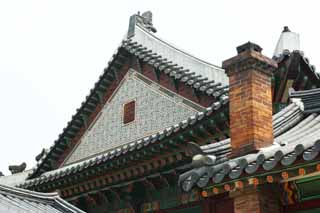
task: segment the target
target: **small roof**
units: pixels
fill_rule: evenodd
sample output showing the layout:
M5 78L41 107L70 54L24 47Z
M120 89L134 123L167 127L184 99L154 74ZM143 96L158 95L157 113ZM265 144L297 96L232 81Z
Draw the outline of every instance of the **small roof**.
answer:
M300 41L299 34L294 32L291 32L287 26L285 26L284 29L281 34L275 49L274 54L273 56L277 58L278 57L280 57L283 53L285 51L293 52L295 50L300 50Z
M268 147L260 149L258 153L244 155L236 158L230 158L231 149L230 138L210 145L201 146L202 154L194 156L192 164L194 168L181 175L179 179L179 183L185 191L189 191L194 185L205 187L211 178L214 184L222 183L227 180L233 180L237 179L242 175L250 175L262 173L273 169L280 164L285 167L293 165L300 156L305 161L312 161L319 155L320 149L320 89L314 89L303 91L290 91L292 103L281 111L273 116L274 140L274 144Z
M84 213L83 211L70 204L59 197L58 193L42 193L6 186L0 184L0 212L12 213L25 212L31 212L64 213Z
M12 186L16 186L16 185L25 181L30 173L32 173L32 170L28 170L14 174L5 176L0 176L0 183L1 185Z

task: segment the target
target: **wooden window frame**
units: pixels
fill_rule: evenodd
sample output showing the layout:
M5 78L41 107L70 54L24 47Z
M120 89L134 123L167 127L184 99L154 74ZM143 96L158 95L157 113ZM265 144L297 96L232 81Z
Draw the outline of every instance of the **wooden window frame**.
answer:
M123 106L122 121L123 125L127 125L135 121L136 113L136 100L132 100L123 104Z

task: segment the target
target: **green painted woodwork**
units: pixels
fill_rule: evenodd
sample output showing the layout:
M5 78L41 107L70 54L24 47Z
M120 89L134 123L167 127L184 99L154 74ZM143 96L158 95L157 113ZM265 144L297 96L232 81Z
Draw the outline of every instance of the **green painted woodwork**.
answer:
M179 83L180 81L176 79L174 79L174 84L176 91L179 91L179 86L180 84Z
M310 177L301 179L296 181L295 183L297 187L298 191L299 200L303 201L315 199L319 199L320 197L320 175L318 175L316 176Z
M314 209L302 210L296 211L291 212L293 213L319 213L320 212L320 208L318 208Z
M96 93L100 103L103 103L103 98L104 94L102 92L98 91L96 91Z
M277 170L273 170L271 171L258 174L254 174L249 176L242 177L240 176L239 178L232 180L224 182L217 184L215 184L205 187L203 190L208 192L212 194L212 189L215 187L219 188L223 190L225 184L233 184L238 181L248 181L248 179L253 178L260 178L264 179L269 175L274 176L272 177L279 176L283 171L290 172L296 171L300 168L303 168L307 170L312 169L309 171L313 171L315 170L315 166L319 163L318 161L314 161L314 162L307 163L284 168ZM319 174L319 176L309 177L311 178L315 178L320 176ZM298 180L300 181L304 180L302 179L303 180Z
M160 70L155 68L153 69L154 71L158 82L160 82Z
M192 206L194 207L183 208L185 209L170 210L171 213L202 213L202 209L201 206Z

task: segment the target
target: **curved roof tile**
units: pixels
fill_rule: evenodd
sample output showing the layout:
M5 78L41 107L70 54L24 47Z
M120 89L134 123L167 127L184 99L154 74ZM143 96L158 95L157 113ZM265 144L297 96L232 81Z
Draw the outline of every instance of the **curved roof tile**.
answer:
M12 187L0 185L0 212L12 213L21 212L37 212L60 213L84 213L83 211L70 204L59 197L58 193L41 193Z
M192 169L181 175L178 182L185 191L189 191L195 184L201 187L205 187L211 178L214 183L222 183L227 177L232 180L238 178L244 174L252 175L260 168L266 171L272 170L279 164L286 166L292 165L300 155L306 161L310 161L316 158L320 151L320 110L317 104L320 103L320 89L312 89L314 90L301 91L297 92L291 91L291 98L299 98L300 101L295 100L294 102L278 113L273 116L274 137L274 144L268 147L260 149L258 153L241 156L237 158L231 159L227 155L231 153L231 149L230 138L210 145L201 146L204 155L209 156L213 154L217 159L214 165L204 166ZM195 163L193 161L192 165L201 165L201 162Z

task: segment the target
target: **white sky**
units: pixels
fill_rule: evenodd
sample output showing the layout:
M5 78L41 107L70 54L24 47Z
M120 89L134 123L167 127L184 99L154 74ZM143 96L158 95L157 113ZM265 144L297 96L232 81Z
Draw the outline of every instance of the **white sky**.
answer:
M127 30L130 16L138 11L143 12L150 9L153 13L153 22L158 31L157 35L200 58L217 65L221 66L222 61L235 55L237 46L249 40L258 44L264 49L263 53L271 57L280 34L284 25L288 25L291 30L300 33L301 48L310 59L311 63L315 65L320 65L319 41L320 35L319 25L320 17L318 1L271 0L259 1L230 0L218 1L213 0L183 1L164 0L158 1L120 0L114 1L94 0L0 0L0 128L1 134L0 171L9 175L8 164L19 164L23 161L27 162L29 169L36 164L34 158L44 147L48 148L59 135L97 80Z

